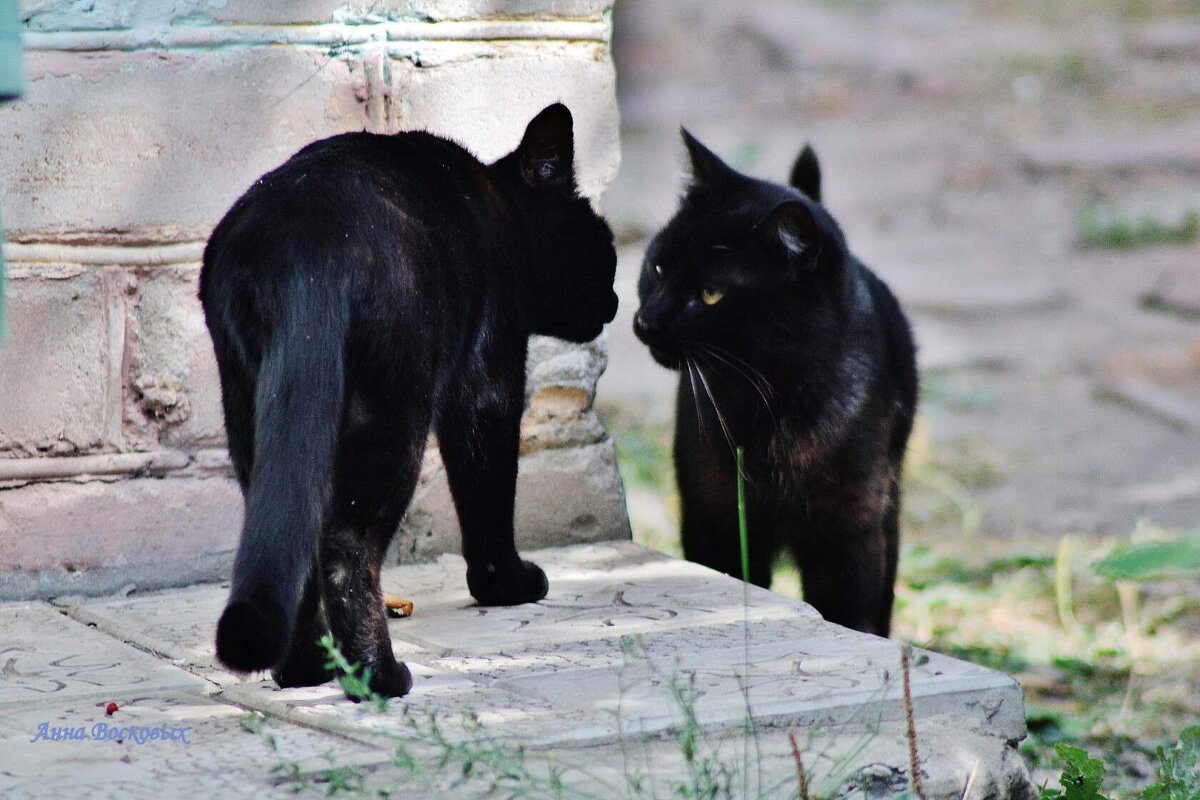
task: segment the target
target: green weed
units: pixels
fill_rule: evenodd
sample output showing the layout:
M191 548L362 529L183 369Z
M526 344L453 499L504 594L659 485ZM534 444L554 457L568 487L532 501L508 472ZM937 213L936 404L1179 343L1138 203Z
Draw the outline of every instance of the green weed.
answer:
M1165 244L1185 244L1194 241L1200 233L1200 213L1190 209L1181 220L1174 224L1165 223L1150 217L1133 218L1121 215L1099 203L1088 203L1080 210L1079 221L1081 239L1085 246L1127 250Z

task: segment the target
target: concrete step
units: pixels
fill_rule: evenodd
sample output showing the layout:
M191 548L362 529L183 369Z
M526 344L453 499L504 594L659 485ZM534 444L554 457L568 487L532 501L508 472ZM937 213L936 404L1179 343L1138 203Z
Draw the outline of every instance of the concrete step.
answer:
M907 787L908 744L900 644L827 624L810 607L625 541L530 552L549 574L551 593L540 603L508 608L480 609L466 592L462 559L447 555L432 563L387 569L383 585L415 601L414 615L390 623L395 652L413 668L414 690L382 711L347 701L336 684L280 691L270 680L229 675L212 660L212 630L228 590L215 584L143 596L0 606L10 660L0 692L0 794L6 797L68 796L85 782L132 789L179 784L220 797L233 784L273 797L279 757L295 763L300 774L319 775L325 750L338 765L357 765L370 786L415 789L412 775L389 759L398 743L434 763L450 747L523 748L532 775L556 763L575 788L628 786L634 772L662 788L689 775L679 733L694 725L698 750L740 779L750 796L785 797L796 790L791 732L815 781L874 786L886 795ZM1000 672L914 649L910 677L918 754L929 797L960 797L970 780L972 796L1025 796L1029 776L1013 747L1025 734L1022 694L1016 681ZM123 724L188 726L190 742L37 741L38 726L91 728L117 719ZM442 782L435 770L422 772L428 796L473 797L481 788L471 781L456 784L453 767ZM263 751L263 737L232 733L246 709L266 715L279 752ZM186 765L178 778L163 778L162 763L177 760ZM123 708L107 719L103 707L111 700ZM119 754L132 750L138 757L123 763ZM215 765L210 775L195 765Z

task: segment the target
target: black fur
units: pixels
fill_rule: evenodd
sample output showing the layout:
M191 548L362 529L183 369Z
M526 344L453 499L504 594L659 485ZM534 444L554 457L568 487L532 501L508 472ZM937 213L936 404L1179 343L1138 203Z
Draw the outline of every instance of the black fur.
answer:
M762 587L770 585L772 561L779 550L789 549L802 573L805 598L830 621L883 636L888 634L898 550L901 467L918 396L915 350L907 320L887 286L850 253L838 225L820 204L820 169L812 148L805 148L792 172L795 188L755 180L734 171L684 130L694 178L675 216L650 244L639 285L641 304L633 328L661 364L681 371L676 410L675 460L682 505L682 543L687 558L739 577L742 573L737 521L735 445L745 448L751 580Z
M218 224L205 250L199 291L217 357L231 459L245 498L245 520L228 605L217 626L216 647L220 661L239 671L272 668L280 686L317 684L329 678L315 642L328 629L351 660L369 667L375 690L398 697L412 686L408 670L392 656L378 576L387 547L412 497L430 428L435 429L461 525L469 591L482 605L536 602L548 592L545 574L535 565L520 559L514 545L513 514L528 335L535 332L580 342L593 339L616 313L615 256L610 229L575 190L571 114L557 103L533 119L518 150L488 166L458 145L427 133L345 134L314 143L256 182Z

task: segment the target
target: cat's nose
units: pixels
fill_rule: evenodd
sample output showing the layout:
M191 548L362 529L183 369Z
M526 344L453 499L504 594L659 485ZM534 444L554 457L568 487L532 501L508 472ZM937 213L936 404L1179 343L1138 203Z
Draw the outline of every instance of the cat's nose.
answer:
M659 330L657 323L653 320L647 320L643 313L640 311L635 314L633 327L636 335L641 339L651 338L657 334Z

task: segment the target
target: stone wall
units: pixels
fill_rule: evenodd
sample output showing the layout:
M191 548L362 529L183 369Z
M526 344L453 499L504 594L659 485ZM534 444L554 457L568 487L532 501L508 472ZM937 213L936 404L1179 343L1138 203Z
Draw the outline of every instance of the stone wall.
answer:
M265 1L143 0L139 2L47 0L23 3L28 94L0 112L0 186L8 243L10 336L0 347L0 599L111 591L131 582L145 587L216 578L228 567L240 526L241 502L225 457L217 375L196 294L200 254L210 227L253 180L314 139L345 131L423 128L455 137L487 161L515 147L529 118L551 101L563 100L575 114L578 169L583 190L595 199L615 174L618 148L608 0ZM609 441L591 407L596 379L606 363L603 339L582 348L536 338L530 348L529 408L524 419L517 522L522 547L628 537L623 494ZM396 546L400 559L417 559L458 548L458 532L435 445Z

